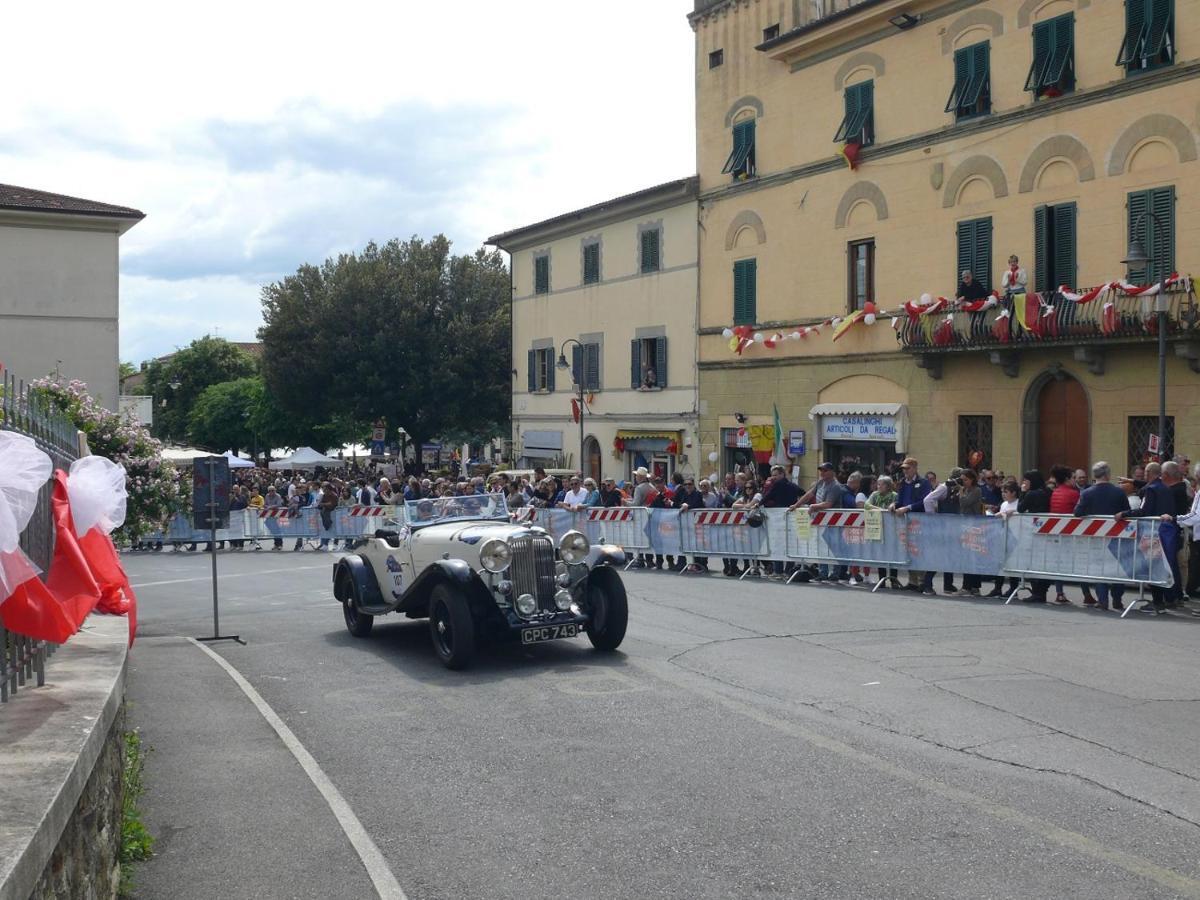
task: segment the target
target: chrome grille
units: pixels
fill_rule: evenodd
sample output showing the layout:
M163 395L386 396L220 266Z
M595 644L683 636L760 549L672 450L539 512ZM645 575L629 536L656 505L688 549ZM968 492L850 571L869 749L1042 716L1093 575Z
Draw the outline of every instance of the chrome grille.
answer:
M534 595L538 601L539 608L552 609L555 590L555 558L553 542L549 537L538 535L513 537L508 540L513 555L510 566L511 577L516 595L527 593Z

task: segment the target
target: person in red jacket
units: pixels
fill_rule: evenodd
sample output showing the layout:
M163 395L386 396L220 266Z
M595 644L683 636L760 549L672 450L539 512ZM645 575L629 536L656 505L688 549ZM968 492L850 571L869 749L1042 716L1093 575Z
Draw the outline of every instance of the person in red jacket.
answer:
M1074 515L1074 511L1079 502L1081 494L1073 478L1073 470L1064 466L1053 466L1050 473L1057 484L1050 496L1050 513L1056 514ZM1056 595L1055 603L1066 604L1070 602L1064 594L1064 582L1055 582ZM1087 585L1082 584L1085 605L1094 606L1096 601Z

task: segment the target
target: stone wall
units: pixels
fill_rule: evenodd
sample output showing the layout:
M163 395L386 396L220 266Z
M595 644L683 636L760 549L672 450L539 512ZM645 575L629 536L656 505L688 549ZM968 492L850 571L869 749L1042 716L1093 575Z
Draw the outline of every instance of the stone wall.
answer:
M120 879L120 846L121 842L124 709L124 705L111 726L96 764L55 849L30 896L32 900L106 900L117 896Z

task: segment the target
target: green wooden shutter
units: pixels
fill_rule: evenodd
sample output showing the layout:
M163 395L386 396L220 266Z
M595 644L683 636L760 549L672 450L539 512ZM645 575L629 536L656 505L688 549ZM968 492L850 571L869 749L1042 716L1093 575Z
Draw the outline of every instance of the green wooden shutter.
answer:
M1064 284L1073 289L1076 285L1076 204L1070 203L1053 207L1053 266L1052 279L1041 289L1051 291Z
M666 337L658 337L656 341L655 351L657 384L660 388L668 386L667 349L667 341Z
M1150 0L1147 4L1148 24L1146 31L1147 36L1144 51L1145 56L1152 62L1157 62L1157 58L1165 49L1169 33L1173 9L1173 0Z
M756 317L756 259L751 259L735 261L733 274L734 282L734 323L738 325L747 324L754 324Z
M945 112L952 112L957 114L961 104L961 99L966 89L970 71L970 63L969 48L965 48L956 51L954 57L954 81L951 92L945 107Z
M549 392L554 392L556 371L555 361L552 348L539 351L545 360L546 370L546 387Z
M968 98L972 106L979 104L978 112L985 113L990 111L990 42L983 42L972 47L972 87Z
M1149 210L1151 191L1139 191L1128 194L1127 201L1127 239L1131 242L1135 235L1135 226L1137 226L1136 235L1140 240L1148 255L1153 256L1153 252L1148 233L1153 226L1148 216L1138 225L1138 219ZM1147 266L1130 266L1127 275L1128 281L1136 285L1148 283Z
M957 223L957 267L953 283L956 285L960 282L961 274L964 270L970 270L976 275L975 266L976 220L970 220Z
M640 272L645 273L660 271L659 229L650 229L641 232L641 263Z
M592 284L599 281L599 244L592 243L584 246L583 251L583 280L584 284Z
M1051 52L1050 59L1043 81L1045 87L1057 86L1065 92L1074 89L1073 44L1073 26L1074 22L1073 13L1060 16L1049 21Z
M1126 28L1116 64L1126 67L1127 71L1133 71L1141 68L1141 56L1144 33L1147 23L1147 0L1126 0Z
M548 293L549 289L549 258L545 256L540 256L535 258L534 262L535 270L534 284L536 294L541 294Z
M585 369L586 389L591 390L600 390L600 344L590 343L585 346Z
M636 389L640 386L641 378L641 356L640 351L641 347L639 339L633 339L631 342L631 387Z
M1024 89L1038 94L1044 83L1046 70L1049 65L1053 40L1053 26L1055 19L1047 22L1035 23L1033 30L1033 60L1026 81Z
M584 385L583 378L583 350L581 346L577 345L572 345L572 379L574 384L578 386Z
M980 282L987 291L992 291L992 222L990 218L977 220L976 225L975 258L974 268L972 269L975 279Z
M1042 291L1048 290L1052 278L1050 270L1051 266L1051 255L1048 242L1050 226L1051 208L1043 205L1035 208L1034 213L1034 281L1033 290Z
M1153 280L1158 281L1173 273L1175 258L1174 234L1175 230L1175 186L1151 189L1149 203L1150 211L1157 215L1161 227L1152 226L1153 267L1149 275Z
M537 390L537 372L536 368L537 364L536 350L528 350L528 390L531 394Z

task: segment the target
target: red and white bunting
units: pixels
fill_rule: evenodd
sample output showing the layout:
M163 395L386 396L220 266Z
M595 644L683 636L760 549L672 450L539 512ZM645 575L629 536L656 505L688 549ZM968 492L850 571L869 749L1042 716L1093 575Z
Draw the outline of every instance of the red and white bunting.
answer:
M1120 521L1104 518L1081 518L1062 516L1064 517L1035 517L1034 526L1037 534L1083 537L1118 538L1134 538L1136 534L1136 523L1128 520Z

